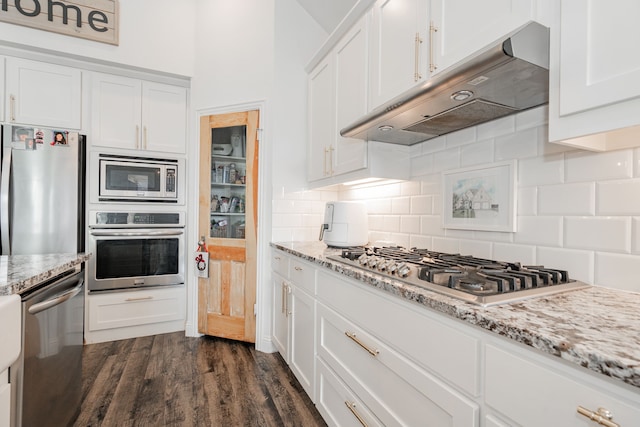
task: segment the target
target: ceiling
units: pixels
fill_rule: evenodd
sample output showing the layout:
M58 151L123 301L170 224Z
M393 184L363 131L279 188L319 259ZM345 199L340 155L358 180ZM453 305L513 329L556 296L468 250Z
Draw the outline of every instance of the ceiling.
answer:
M316 0L296 0L329 35L337 26L348 13L358 0L324 0L320 1Z

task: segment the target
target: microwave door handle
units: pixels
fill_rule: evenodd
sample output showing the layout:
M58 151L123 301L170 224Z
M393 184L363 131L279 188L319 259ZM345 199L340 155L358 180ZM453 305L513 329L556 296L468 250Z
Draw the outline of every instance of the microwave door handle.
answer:
M144 232L134 231L129 232L123 231L118 231L96 230L92 230L90 235L97 236L104 236L127 237L139 236L146 237L169 236L176 236L184 234L184 231L180 230L170 231L148 231Z

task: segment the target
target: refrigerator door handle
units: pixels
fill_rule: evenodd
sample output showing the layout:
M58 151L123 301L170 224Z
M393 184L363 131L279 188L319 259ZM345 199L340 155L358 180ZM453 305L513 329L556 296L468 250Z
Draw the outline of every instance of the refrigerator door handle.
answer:
M12 161L12 149L10 146L6 146L6 154L3 160L0 187L0 228L2 251L2 255L11 255L10 227L9 216L9 197L10 181Z

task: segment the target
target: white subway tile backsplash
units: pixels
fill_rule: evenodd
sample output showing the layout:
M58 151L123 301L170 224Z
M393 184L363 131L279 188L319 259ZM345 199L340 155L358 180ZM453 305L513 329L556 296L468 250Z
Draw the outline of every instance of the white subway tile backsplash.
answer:
M276 228L280 227L284 228L285 227L289 227L294 228L302 226L302 222L301 215L295 214L278 214L272 216L272 227L276 227Z
M538 135L537 128L530 129L527 129L514 133L496 137L494 142L495 146L495 161L514 159L528 158L536 156L538 151Z
M421 185L420 181L407 181L399 184L401 189L401 196L416 196L421 194Z
M402 216L400 220L400 232L404 233L415 234L420 234L420 216Z
M441 194L442 190L442 176L439 172L438 174L433 174L422 178L421 183L421 194L426 195L430 195Z
M494 159L494 142L493 138L488 140L480 141L464 146L460 148L460 154L461 158L460 163L462 167L488 163L492 162Z
M433 246L433 238L429 236L415 235L411 235L410 238L410 247L422 248L431 249Z
M578 184L570 184L542 186L538 188L538 214L543 215L593 215L595 212L595 183L580 183Z
M366 203L367 212L369 215L374 214L387 214L391 212L391 199L374 199L372 200L368 200Z
M627 255L598 252L595 256L595 284L601 286L632 291L636 292L640 292L640 281L638 277L638 266L640 266L640 256L634 255Z
M529 265L537 263L535 258L536 252L535 246L529 245L522 245L503 243L494 243L493 248L493 253L492 258L501 261L516 262L520 262L524 265Z
M492 258L492 244L488 242L469 240L461 240L459 246L461 254L466 255L470 255L481 258L490 259Z
M617 150L608 152L598 153L583 151L578 151L565 154L565 160L566 182L600 181L614 179L632 178L633 174L633 154L632 150Z
M632 219L632 252L638 254L640 254L640 217L636 217Z
M522 188L519 188L517 194L517 214L525 216L532 216L537 214L537 187L526 187Z
M440 215L430 215L426 216L421 216L421 229L420 233L424 235L439 236L444 236L444 230L442 227L442 219Z
M433 172L440 172L448 170L455 169L460 167L460 148L452 148L444 151L438 152L433 154Z
M396 232L396 233L400 231L400 216L394 215L387 215L383 217L382 231L389 232Z
M454 132L446 135L446 147L448 148L455 147L472 143L476 140L476 127L470 127L465 129Z
M433 237L433 250L438 252L459 253L460 251L460 242L458 239L454 239L438 237Z
M446 141L445 136L441 136L422 142L422 154L427 154L441 151L446 148Z
M517 221L517 232L514 239L515 243L524 244L530 244L552 246L562 246L562 217L546 216L542 217L536 216L518 216Z
M433 196L429 196L425 195L426 196L417 196L411 197L411 214L433 214Z
M391 214L411 214L411 197L402 197L400 198L393 198L391 205Z
M510 116L492 121L477 126L477 135L476 133L477 140L482 140L496 137L508 134L512 134L515 130L515 116Z
M593 285L594 281L593 270L594 272L594 253L590 251L575 250L543 247L538 247L536 256L537 260L537 264L543 265L547 267L568 270L569 278L582 281Z
M564 220L565 246L570 248L589 249L613 252L630 252L631 248L631 219L627 217L566 217Z
M369 214L368 216L368 220L369 230L374 230L379 231L383 230L384 222L384 216L380 215L373 215Z
M417 177L423 175L430 174L434 172L433 164L434 160L433 158L433 154L427 154L414 157L410 158L411 177Z
M523 186L527 186L553 184L559 184L564 182L564 154L556 154L552 155L520 160L518 163L518 185Z
M640 179L630 179L632 180L608 181L597 183L596 210L596 215L637 215L640 211Z
M395 243L396 245L406 247L410 247L410 235L406 234L391 233L389 237L389 240Z

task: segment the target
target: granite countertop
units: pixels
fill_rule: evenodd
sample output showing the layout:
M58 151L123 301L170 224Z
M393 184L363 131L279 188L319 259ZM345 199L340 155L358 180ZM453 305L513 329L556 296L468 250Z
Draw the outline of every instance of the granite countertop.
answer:
M92 254L80 253L68 253L64 254L22 255L4 256L0 256L0 295L20 294L28 290L42 282L57 275L73 268L77 265L89 259Z
M352 268L344 264L328 260L326 256L340 254L340 249L332 249L320 242L271 243L275 248L332 270L399 297L422 305L558 357L596 372L640 388L640 334L638 330L640 323L640 294L594 286L559 294L534 298L496 306L482 307L372 273Z

